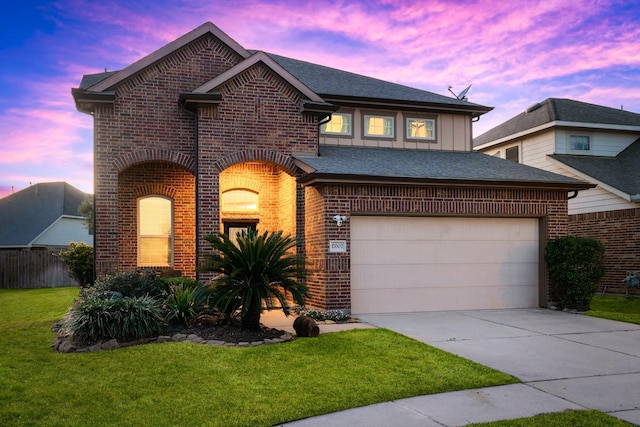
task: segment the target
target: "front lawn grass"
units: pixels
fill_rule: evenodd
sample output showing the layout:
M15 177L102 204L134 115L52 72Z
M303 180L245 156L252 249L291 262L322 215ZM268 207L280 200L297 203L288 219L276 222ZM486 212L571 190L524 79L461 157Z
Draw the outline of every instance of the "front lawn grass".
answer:
M57 425L74 426L99 425L265 426L370 404L419 395L519 382L515 378L450 354L385 329L362 329L321 335L317 338L298 339L288 343L250 348L228 348L182 343L153 344L95 353L58 354L51 350L52 339L51 324L61 318L78 294L75 288L29 290L0 290L0 425Z
M594 410L584 410L582 411L570 411L555 413L542 414L531 417L485 423L471 424L466 427L564 427L569 426L592 427L623 427L632 426L632 424Z
M637 324L640 324L640 298L627 298L623 296L603 296L599 295L592 298L590 310L584 313L591 316Z

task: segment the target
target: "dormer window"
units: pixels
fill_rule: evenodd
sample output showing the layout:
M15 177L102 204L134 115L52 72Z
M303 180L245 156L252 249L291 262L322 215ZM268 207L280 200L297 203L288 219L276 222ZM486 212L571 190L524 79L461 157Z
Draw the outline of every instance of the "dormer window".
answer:
M343 135L352 136L352 113L333 113L330 121L322 125L320 130L322 134L339 135Z
M435 119L419 118L406 118L406 140L414 140L431 141L435 140Z
M569 142L569 147L570 151L590 151L590 137L585 135L570 135Z
M364 133L365 137L392 138L394 137L394 117L392 116L364 115Z

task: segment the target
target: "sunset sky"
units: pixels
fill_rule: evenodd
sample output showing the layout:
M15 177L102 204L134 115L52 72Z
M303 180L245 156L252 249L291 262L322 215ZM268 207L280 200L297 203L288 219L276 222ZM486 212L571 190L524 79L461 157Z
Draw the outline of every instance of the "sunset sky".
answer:
M548 97L568 98L640 113L640 1L590 0L495 1L367 0L348 1L168 0L60 0L42 1L24 0L4 7L0 19L0 198L39 182L65 181L86 192L93 192L92 117L76 111L70 89L79 85L82 74L121 69L209 20L246 48L261 50L408 85L449 96L448 85L457 93L470 84L469 101L496 108L473 125L476 136Z

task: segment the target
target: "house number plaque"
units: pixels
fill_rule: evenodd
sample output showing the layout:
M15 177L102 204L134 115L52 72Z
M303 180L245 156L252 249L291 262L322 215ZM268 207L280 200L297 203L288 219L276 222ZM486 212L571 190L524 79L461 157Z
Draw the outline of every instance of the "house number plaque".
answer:
M346 240L330 240L329 243L329 252L334 253L345 253L347 248Z

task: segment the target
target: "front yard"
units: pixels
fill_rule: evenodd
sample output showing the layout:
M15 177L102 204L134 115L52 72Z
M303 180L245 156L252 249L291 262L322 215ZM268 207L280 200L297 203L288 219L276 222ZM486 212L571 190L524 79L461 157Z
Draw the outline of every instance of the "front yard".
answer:
M95 353L58 354L52 351L52 323L60 319L78 294L75 288L0 291L0 425L63 425L67 426L104 425L158 425L265 426L345 409L412 396L518 382L514 378L428 346L387 330L366 329L327 334L312 339L297 339L289 343L249 348L226 348L184 343L153 344Z

